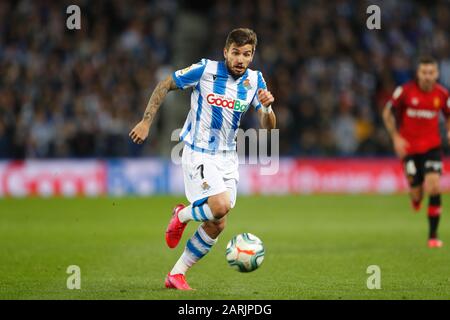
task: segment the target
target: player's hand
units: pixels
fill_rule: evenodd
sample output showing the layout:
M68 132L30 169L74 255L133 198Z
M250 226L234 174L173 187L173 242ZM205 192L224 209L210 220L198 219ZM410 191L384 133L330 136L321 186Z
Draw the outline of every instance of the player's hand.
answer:
M148 137L150 126L147 122L143 121L141 121L130 131L129 136L133 141L133 142L138 144L142 144L147 137Z
M406 155L406 150L409 146L409 144L401 135L397 134L395 136L394 134L393 140L394 148L395 152L399 158L404 158Z
M447 140L450 144L450 129L447 133Z
M274 102L274 98L270 91L261 89L259 89L257 93L258 95L258 99L263 106L267 108L268 107Z

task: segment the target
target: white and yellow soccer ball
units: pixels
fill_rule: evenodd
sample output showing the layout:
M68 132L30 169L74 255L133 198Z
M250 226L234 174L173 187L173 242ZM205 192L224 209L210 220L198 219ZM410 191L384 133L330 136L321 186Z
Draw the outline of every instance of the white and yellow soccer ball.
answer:
M226 250L226 258L229 265L233 267L238 271L243 272L250 272L256 270L262 263L264 259L265 252L263 244L261 240L256 236L250 233L243 233L235 236L229 241Z

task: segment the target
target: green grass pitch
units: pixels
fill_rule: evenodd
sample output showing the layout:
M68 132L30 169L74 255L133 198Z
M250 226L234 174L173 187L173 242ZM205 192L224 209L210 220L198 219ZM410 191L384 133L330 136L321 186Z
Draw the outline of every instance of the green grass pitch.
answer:
M440 249L428 249L426 245L427 225L425 205L420 214L412 214L406 195L318 195L302 196L239 197L236 208L231 211L227 227L210 253L189 271L186 278L197 291L181 292L165 289L163 283L165 276L181 253L187 240L199 224L190 222L178 248L170 249L165 245L164 234L173 206L184 198L166 197L75 199L0 199L0 299L450 299L450 218L445 210L441 223L440 234L446 245ZM228 266L224 256L227 242L234 234L248 231L261 238L265 244L266 256L261 268L252 273L242 274ZM68 265L78 265L81 269L81 290L69 290L66 286ZM366 272L369 265L378 265L381 269L381 290L368 290L366 283L369 276ZM444 208L450 205L450 197L443 196Z

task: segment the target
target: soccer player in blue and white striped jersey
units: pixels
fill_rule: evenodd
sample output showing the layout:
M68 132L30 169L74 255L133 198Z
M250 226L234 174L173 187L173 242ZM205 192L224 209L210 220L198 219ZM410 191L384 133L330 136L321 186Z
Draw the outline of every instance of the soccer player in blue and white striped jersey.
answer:
M142 120L130 131L130 136L135 143L142 143L147 137L154 117L168 91L179 89L191 89L191 107L179 138L185 143L182 160L186 196L190 203L188 206L178 205L174 208L166 233L166 242L170 248L176 247L188 222L192 220L202 222L195 234L188 240L184 252L166 278L165 284L167 288L186 290L191 289L185 278L185 274L189 268L210 251L225 226L226 216L236 203L237 186L239 179L236 146L236 135L243 114L252 106L258 112L261 128L272 129L276 127L276 118L271 106L274 99L267 87L261 72L252 70L248 68L254 57L257 41L256 33L249 29L240 28L230 31L225 44L223 61L215 61L204 59L186 68L175 72L157 85L149 101Z

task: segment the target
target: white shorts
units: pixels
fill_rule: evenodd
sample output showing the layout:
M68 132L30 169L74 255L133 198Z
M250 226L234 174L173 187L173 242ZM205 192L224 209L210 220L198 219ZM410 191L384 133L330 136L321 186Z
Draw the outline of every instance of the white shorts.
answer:
M194 202L201 199L228 191L230 195L231 207L235 207L237 192L237 186L239 179L237 151L225 151L214 154L210 154L192 150L190 146L185 145L183 149L182 158L182 165L185 189L186 196L190 203Z

